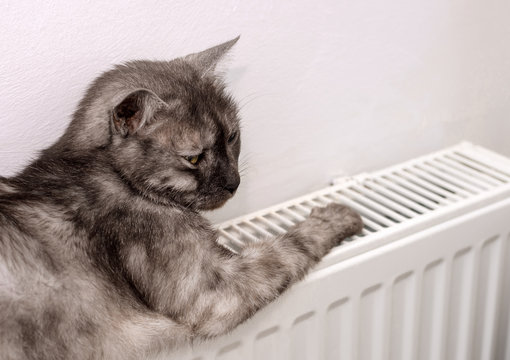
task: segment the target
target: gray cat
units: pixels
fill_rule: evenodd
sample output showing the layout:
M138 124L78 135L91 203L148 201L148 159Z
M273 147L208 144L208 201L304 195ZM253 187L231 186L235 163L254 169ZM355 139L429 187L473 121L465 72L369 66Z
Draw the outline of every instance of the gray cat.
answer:
M343 239L360 231L361 219L353 210L337 204L314 209L309 218L280 237L249 244L237 255L216 244L217 233L199 211L218 208L233 196L240 182L238 171L240 136L238 110L215 72L215 65L236 42L237 38L212 48L168 62L136 61L121 65L97 78L89 88L64 135L16 177L0 179L0 359L134 359L143 358L197 339L205 339L227 333L304 276L306 272Z

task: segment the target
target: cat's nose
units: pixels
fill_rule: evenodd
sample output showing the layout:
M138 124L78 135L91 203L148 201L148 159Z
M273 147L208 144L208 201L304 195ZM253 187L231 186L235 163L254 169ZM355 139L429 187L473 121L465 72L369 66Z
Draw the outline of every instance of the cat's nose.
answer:
M238 188L240 183L240 179L239 178L235 178L237 179L234 179L230 182L229 182L224 186L225 190L229 191L232 194L234 194L237 189Z

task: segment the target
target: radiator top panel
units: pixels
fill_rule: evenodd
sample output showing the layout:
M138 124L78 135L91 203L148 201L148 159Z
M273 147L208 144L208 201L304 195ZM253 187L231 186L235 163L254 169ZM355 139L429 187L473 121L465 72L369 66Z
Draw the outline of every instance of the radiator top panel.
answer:
M313 207L326 205L331 202L338 202L349 206L361 213L364 223L363 234L345 240L344 244L363 237L373 237L377 234L407 228L406 235L409 235L409 227L449 211L465 208L466 203L476 204L490 197L510 194L510 160L497 154L478 146L465 142L456 146L379 171L347 178L335 179L334 185L287 202L222 223L218 227L220 235L219 242L234 252L239 252L247 243L282 234L294 225L306 219ZM416 225L416 230L423 228Z

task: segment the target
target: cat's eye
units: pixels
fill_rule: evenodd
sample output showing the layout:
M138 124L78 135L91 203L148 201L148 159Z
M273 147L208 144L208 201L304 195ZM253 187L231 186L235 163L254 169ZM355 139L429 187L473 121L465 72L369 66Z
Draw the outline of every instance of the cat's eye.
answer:
M229 142L227 143L231 143L234 142L234 141L237 137L238 132L236 131L234 131L230 136L227 141Z
M188 156L183 157L192 164L195 165L198 163L202 156L202 154L198 154L200 155Z

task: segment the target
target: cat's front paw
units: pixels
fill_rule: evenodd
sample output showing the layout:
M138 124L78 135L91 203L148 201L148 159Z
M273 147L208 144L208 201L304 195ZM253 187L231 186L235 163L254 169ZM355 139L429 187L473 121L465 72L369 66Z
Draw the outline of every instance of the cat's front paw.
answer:
M346 238L353 235L358 234L362 231L363 223L360 215L355 211L349 207L338 203L331 203L324 207L313 208L310 215L310 218L320 220L324 227L329 228L333 233L332 235L335 237L337 242L340 242Z

